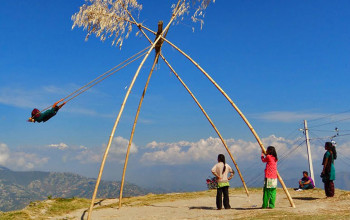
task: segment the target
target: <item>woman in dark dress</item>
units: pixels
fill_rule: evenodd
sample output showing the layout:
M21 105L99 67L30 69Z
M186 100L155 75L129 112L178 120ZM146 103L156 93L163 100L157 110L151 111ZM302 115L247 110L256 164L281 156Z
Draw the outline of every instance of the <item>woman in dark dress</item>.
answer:
M334 195L334 187L335 173L334 160L336 156L335 150L333 150L334 146L331 142L326 142L325 145L325 149L326 151L324 155L322 165L323 165L323 169L321 174L322 180L324 184L325 193L327 197L333 197Z

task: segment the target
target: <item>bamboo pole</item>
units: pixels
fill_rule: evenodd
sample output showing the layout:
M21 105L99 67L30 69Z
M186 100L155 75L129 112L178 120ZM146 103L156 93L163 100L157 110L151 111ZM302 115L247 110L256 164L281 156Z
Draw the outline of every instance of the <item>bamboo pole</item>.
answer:
M247 119L240 110L230 98L221 88L201 67L190 57L185 53L169 41L164 37L163 36L163 40L170 44L172 46L181 53L187 58L199 69L204 73L207 77L219 90L226 98L231 104L246 124L256 139L263 152L266 153L266 152L265 148L258 135ZM278 170L277 172L277 176L285 192L292 207L295 208L295 205L288 191L287 187L286 187L282 178L279 174ZM136 22L136 20L132 17L130 13L129 14L131 18L132 18L134 22L133 23L137 25L145 37L151 42L150 40L146 34L142 29L143 28L153 33L153 35L157 33L153 31L148 28L147 28Z
M126 156L125 158L123 171L121 183L119 199L119 208L121 208L122 202L123 190L125 178L126 169L127 167L130 150L133 139L134 134L136 126L138 119L139 114L143 101L145 94L147 90L148 86L150 80L156 64L157 64L160 52L160 50L162 43L163 42L159 41L158 42L155 47L159 47L159 51L157 52L150 72L143 91L138 107L134 121L134 122L128 145ZM158 32L160 33L162 32L162 28L163 22L158 22Z
M122 202L123 189L124 185L126 169L127 167L130 150L133 139L134 133L138 119L139 114L143 101L145 95L147 90L148 86L150 80L156 64L156 59L159 55L159 53L158 53L154 61L146 83L140 100L134 121L134 122L128 145L123 171L121 183L119 199L119 208L121 208Z
M235 160L233 156L229 150L226 143L222 137L220 133L208 115L202 107L201 105L190 90L182 80L176 72L162 54L160 54L161 57L175 75L179 80L192 97L204 114L216 132L220 138L222 142L230 156L234 164L241 179L243 185L247 194L248 197L249 195L248 189L241 173ZM130 17L136 24L138 26L140 30L150 43L152 43L152 42L145 32L142 29L143 26L138 24L131 14L128 10L126 10ZM121 207L121 203L120 206L118 207Z
M244 187L247 195L248 197L249 195L248 189L241 173L236 162L227 145L221 134L218 130L213 122L209 116L203 108L197 99L193 94L186 84L184 82L172 67L162 54L161 53L161 57L171 70L181 83L187 91L191 96L203 113L219 137L234 164L236 168Z
M206 76L214 85L225 97L230 103L240 116L246 124L251 131L254 136L259 144L263 152L266 153L265 147L264 146L258 135L248 120L233 101L231 99L223 90L210 76L205 70L188 55L172 43L165 38L162 39L171 45L171 46L177 50L188 59ZM284 182L278 172L277 171L277 175L280 182L285 192L292 207L295 208L295 205L289 193L287 188L284 183Z
M167 25L163 31L157 38L154 42L151 47L146 54L144 58L138 68L126 94L120 110L114 125L110 136L109 141L107 146L102 160L100 169L93 195L88 214L88 218L86 219L90 220L92 211L98 188L102 175L105 163L112 141L116 128L119 122L120 118L125 106L125 104L127 100L132 88L141 69L144 64L150 53L154 48L157 43L162 37L163 33L167 30L173 21L176 16L177 12L178 14L178 9L177 11L172 17ZM181 0L179 0L180 3Z

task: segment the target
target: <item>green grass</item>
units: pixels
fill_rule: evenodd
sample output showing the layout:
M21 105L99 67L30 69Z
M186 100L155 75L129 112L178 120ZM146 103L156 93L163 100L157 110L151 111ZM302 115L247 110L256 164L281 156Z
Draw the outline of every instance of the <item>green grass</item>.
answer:
M31 202L25 209L18 211L14 211L10 212L0 213L0 220L5 220L9 219L13 220L22 219L31 219L29 218L38 219L47 219L48 216L56 216L63 215L70 212L79 209L86 208L90 205L90 200L86 199L76 198L67 199L58 198L49 200L37 202Z
M29 215L23 211L11 211L13 212L0 213L0 220L17 220L30 219Z

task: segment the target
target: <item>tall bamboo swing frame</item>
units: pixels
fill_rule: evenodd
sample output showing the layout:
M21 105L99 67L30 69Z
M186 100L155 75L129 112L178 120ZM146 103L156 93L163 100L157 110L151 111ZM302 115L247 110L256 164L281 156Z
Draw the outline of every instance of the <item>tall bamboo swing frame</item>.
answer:
M262 151L266 154L266 150L260 138L248 120L233 101L215 81L211 77L203 68L188 55L171 42L165 38L171 24L174 20L176 18L181 0L178 0L177 4L169 22L166 27L162 30L160 36L159 34L153 43L144 31L144 29L156 35L158 33L138 23L127 9L124 6L124 9L132 20L131 23L137 25L142 34L147 38L151 45L150 49L147 52L139 66L130 84L111 132L109 139L101 164L91 202L88 212L88 220L91 219L91 215L104 168L107 156L118 124L124 109L127 100L137 78L142 67L153 49L158 45L162 46L163 42L166 42L179 52L194 64L225 97L240 116L248 127L256 139ZM139 114L153 71L159 56L165 62L171 71L191 96L207 119L219 137L234 164L240 177L246 192L247 196L249 196L248 189L236 162L225 141L213 122L209 116L191 91L185 83L180 77L160 51L157 52L140 100L134 121L127 149L124 165L119 198L119 207L121 209L123 189L125 180L125 176L130 150ZM281 176L277 171L278 178L292 207L295 208L295 205Z

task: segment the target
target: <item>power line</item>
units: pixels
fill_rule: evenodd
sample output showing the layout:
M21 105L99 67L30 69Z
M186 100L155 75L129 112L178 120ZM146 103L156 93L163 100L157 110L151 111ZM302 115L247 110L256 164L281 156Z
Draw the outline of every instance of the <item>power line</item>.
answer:
M330 114L324 116L314 119L308 120L308 122L312 122L326 118L336 115L343 114L349 112L350 112L350 109L342 112Z
M283 165L285 160L296 152L298 152L295 150L301 150L301 148L300 148L303 143L305 143L305 140L298 145L293 146L290 150L285 152L280 158L278 161L278 167L284 166ZM263 179L262 177L264 176L264 172L262 172L262 173L254 177L247 181L247 184L252 185L254 185L259 181ZM296 140L293 144L297 141L299 140Z
M349 162L346 160L345 160L343 155L339 154L337 155L339 155L337 159L339 159L344 163L350 166L350 162Z
M313 128L322 126L335 123L338 122L345 121L346 120L350 120L350 117L349 117L347 118L346 118L338 120L335 121L322 124L320 124L313 126L312 126L308 128Z
M282 159L279 159L279 166L283 166L285 160L296 152L297 149L300 149L301 145L305 143L305 140L300 143L298 144L300 145L296 145L292 148L290 148L292 149L280 158Z
M322 130L312 129L312 131L323 132L334 132L334 130ZM310 129L309 130L310 132Z

